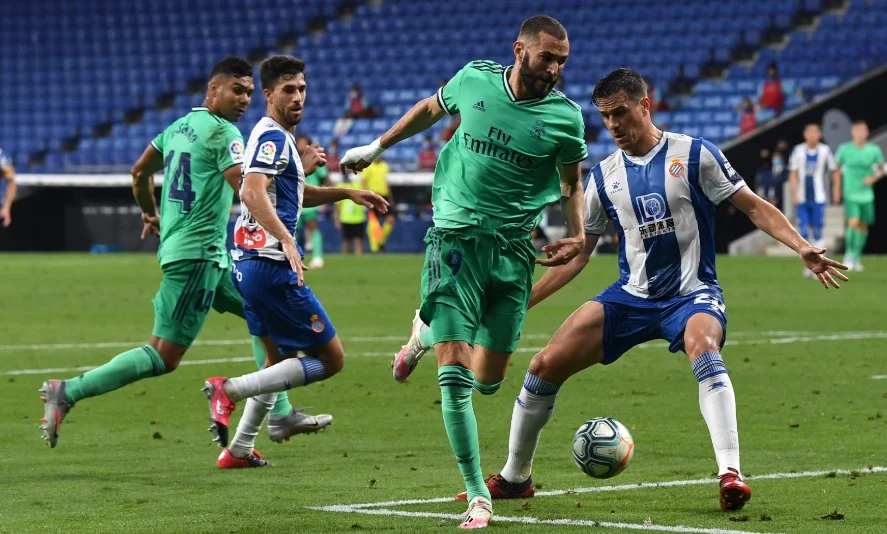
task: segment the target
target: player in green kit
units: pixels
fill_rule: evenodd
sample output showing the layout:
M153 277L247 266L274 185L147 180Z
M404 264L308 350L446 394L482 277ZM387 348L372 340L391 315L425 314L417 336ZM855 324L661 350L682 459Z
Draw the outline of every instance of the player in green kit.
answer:
M321 207L304 207L299 217L298 228L304 228L306 246L304 251L312 253L312 258L308 265L308 269L315 269L324 267L323 256L323 240L321 232L318 226L318 218ZM327 186L329 171L326 166L318 167L316 171L305 177L305 184L316 187ZM301 134L296 137L297 148L301 154L310 146L317 150L322 151L318 143L313 143L307 135Z
M840 168L834 173L833 186L833 196L837 205L843 197L847 226L845 232L845 254L844 263L852 270L862 271L861 256L866 244L869 226L873 224L875 219L874 184L884 176L884 156L880 147L868 142L869 129L865 120L855 120L851 129L852 142L843 143L838 149L835 158Z
M469 506L460 528L486 528L492 515L492 506L480 466L478 434L471 398L473 389L489 395L498 389L520 337L533 281L534 264L563 265L584 249L583 192L580 182L580 163L587 157L581 108L553 88L570 53L566 29L555 19L540 14L525 21L513 46L515 64L506 68L488 60L469 63L433 96L418 103L385 134L370 145L349 150L341 160L341 166L359 172L391 145L425 130L446 115L461 114L461 125L441 153L435 169L432 198L435 225L426 235L426 258L421 281L421 302L410 341L395 358L395 379L405 380L427 348L436 349L444 424L466 485ZM530 235L544 206L561 198L569 236L544 248L550 258L536 261Z
M234 190L239 188L244 148L242 136L233 123L240 119L249 104L254 86L251 65L241 58L228 57L216 64L210 74L205 104L176 121L153 140L132 168L134 196L143 211L143 239L151 232L161 238L157 257L164 275L154 301L155 321L150 343L120 354L104 365L70 380L48 380L43 383L44 416L41 426L43 437L52 448L56 446L62 421L73 406L83 399L107 393L139 380L173 372L201 329L210 308L244 317L241 297L234 287L229 274L231 261L226 246L227 229ZM275 405L276 419L269 420L269 435L281 441L300 430L302 420L312 417L292 410L287 399ZM155 200L152 174L161 170L165 173L159 215ZM260 342L254 338L253 348L259 368L265 366L265 353Z

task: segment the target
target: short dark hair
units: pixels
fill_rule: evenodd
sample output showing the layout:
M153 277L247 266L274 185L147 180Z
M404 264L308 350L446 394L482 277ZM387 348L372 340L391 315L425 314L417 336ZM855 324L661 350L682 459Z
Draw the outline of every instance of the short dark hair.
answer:
M253 71L251 64L245 59L232 55L224 58L215 64L210 73L210 79L220 75L227 75L238 78L245 77L252 77Z
M638 101L647 96L647 91L646 84L642 76L637 72L628 68L619 68L609 73L597 83L593 91L591 99L593 104L597 106L600 99L611 96L623 90L630 98Z
M855 119L852 123L852 125L858 125L860 124L868 126L866 119L858 118L860 119Z
M290 77L305 73L305 64L303 60L289 55L274 55L262 61L260 68L260 76L263 89L273 90L279 81L285 77Z
M567 39L567 31L561 23L552 17L545 15L536 15L529 18L522 23L519 33L519 37L530 38L535 38L541 33L546 33L559 40Z

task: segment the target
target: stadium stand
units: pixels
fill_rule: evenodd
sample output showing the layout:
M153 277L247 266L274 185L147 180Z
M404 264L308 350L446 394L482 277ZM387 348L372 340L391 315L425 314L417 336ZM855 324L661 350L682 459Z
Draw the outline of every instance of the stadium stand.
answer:
M359 121L341 138L341 150L371 142L416 101L435 92L439 84L472 59L484 58L511 63L510 44L521 21L538 10L538 3L525 0L486 0L481 11L474 0L446 1L446 16L440 16L440 3L396 0L356 5L336 0L267 0L251 8L233 0L194 0L184 12L180 2L139 0L123 3L107 0L35 0L5 14L0 23L0 66L6 79L0 90L4 104L0 146L13 155L20 172L59 173L127 169L157 132L203 99L203 78L212 63L229 52L257 59L274 52L294 53L308 62L309 102L303 130L326 143L344 109L349 86L359 82L383 116ZM582 0L549 0L544 11L564 22L571 36L571 58L565 71L563 91L585 106L595 81L612 68L626 65L638 69L668 94L672 110L659 112L655 120L676 130L722 142L738 135L739 123L735 107L745 97L756 97L769 63L778 62L788 110L855 78L887 58L887 0L851 0L845 3L814 0L723 0L714 12L709 1L693 0L678 4L661 0L622 2L592 7ZM606 133L595 137L601 119L588 109L591 160L601 159L615 148ZM418 136L386 154L394 168L414 167L422 139ZM246 132L264 112L264 101L259 90L240 126ZM759 123L772 117L773 111L759 110ZM445 125L441 121L432 132L436 136Z

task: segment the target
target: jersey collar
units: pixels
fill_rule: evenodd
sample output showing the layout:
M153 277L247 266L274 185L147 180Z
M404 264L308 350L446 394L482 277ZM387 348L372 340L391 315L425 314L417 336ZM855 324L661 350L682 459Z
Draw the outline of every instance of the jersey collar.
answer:
M517 99L512 90L509 83L509 74L513 68L513 66L510 66L503 70L503 75L502 79L503 83L506 93L511 101L516 104L521 105L537 102L544 98L540 98L534 97L522 99Z
M665 145L667 141L667 133L663 131L663 134L658 143L645 154L641 156L632 156L620 150L625 158L628 161L637 165L645 165L653 159Z

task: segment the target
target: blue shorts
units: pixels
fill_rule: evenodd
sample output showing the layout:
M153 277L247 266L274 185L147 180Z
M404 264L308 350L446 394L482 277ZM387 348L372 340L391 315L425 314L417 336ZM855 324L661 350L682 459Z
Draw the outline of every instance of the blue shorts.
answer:
M631 348L651 340L664 339L670 343L669 349L672 353L684 350L684 331L687 323L692 316L698 313L706 313L715 317L720 323L723 329L722 348L726 338L727 317L722 292L717 288L700 290L689 295L654 301L634 296L622 289L620 282L610 286L593 299L603 305L605 314L603 340L603 364L609 364L615 361Z
M244 313L250 334L256 336L270 336L278 346L281 356L298 351L304 351L329 343L337 333L321 304L307 285L298 286L296 276L287 263L267 259L255 258L235 262L232 271L233 282L243 298Z
M805 202L797 205L798 226L804 230L808 227L821 228L824 226L825 203Z

